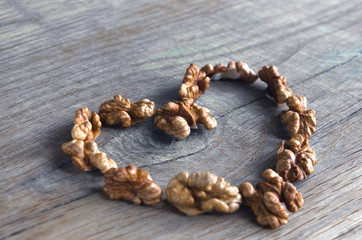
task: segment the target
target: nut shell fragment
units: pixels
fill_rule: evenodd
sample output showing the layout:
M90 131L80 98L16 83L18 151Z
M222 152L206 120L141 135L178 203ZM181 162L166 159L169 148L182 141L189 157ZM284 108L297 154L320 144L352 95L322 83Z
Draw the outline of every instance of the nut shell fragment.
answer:
M303 204L303 199L300 193L298 193L293 185L288 182L284 182L282 178L277 173L270 169L268 169L263 172L263 177L268 181L258 183L255 188L248 182L241 184L239 190L243 198L243 204L250 207L256 216L258 223L264 226L268 225L272 228L277 228L287 223L289 215L286 210L282 202L286 204L288 210L295 213Z
M200 96L200 95L205 93L205 91L209 88L210 78L206 76L205 72L201 71L200 70L195 64L190 64L189 68L187 69L184 77L183 82L180 86L179 91L179 95L181 99L188 98L192 98L196 101Z
M292 91L290 88L286 87L286 79L284 76L280 76L277 67L272 65L273 66L264 66L258 73L259 76L261 80L268 84L267 93L267 94L271 96L276 102L278 106L282 105L283 103L287 101L287 99L293 95Z
M239 209L239 206L241 202L241 197L237 187L231 185L222 178L214 175L208 172L194 173L181 172L172 179L168 184L165 193L166 191L167 200L182 212L189 216L193 216L201 214L205 212L218 212L229 213L234 212Z
M132 164L127 167L113 168L108 171L104 174L105 178L105 184L103 187L104 192L109 195L111 199L119 200L122 199L132 201L136 205L143 203L147 205L153 205L161 202L162 198L162 191L160 187L155 183L147 172L138 168Z
M207 76L211 77L213 79L211 80L232 79L237 79L251 83L256 81L258 79L258 75L251 69L249 67L246 63L240 62L236 62L230 61L227 66L225 66L221 63L214 66L214 67L210 64L205 65L205 66L200 70L205 72Z
M215 128L217 124L216 120L209 115L210 111L206 108L198 106L192 98L188 98L181 101L171 102L168 103L161 108L157 110L155 119L154 120L155 125L160 129L164 131L168 134L173 136L179 139L183 139L187 137L190 133L192 128L197 128L197 123L201 123L209 130Z
M113 100L107 101L100 106L99 113L101 121L109 125L121 124L123 128L127 128L133 125L143 121L144 119L152 116L154 112L155 106L154 102L147 99L143 99L135 103L131 103L129 99L121 97L120 95L115 95Z

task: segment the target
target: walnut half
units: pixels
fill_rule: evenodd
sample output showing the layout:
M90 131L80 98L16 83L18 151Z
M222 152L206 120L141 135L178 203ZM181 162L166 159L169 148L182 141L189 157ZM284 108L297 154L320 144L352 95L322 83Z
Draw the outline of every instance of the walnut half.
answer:
M277 173L270 169L268 169L263 172L263 177L268 181L258 183L255 188L248 182L241 184L239 190L242 196L244 205L249 206L257 217L258 223L264 226L269 225L273 228L277 228L282 225L286 224L289 216L282 202L286 204L288 210L295 213L303 204L303 199L300 193L297 192L295 187L290 182L284 182L282 178Z
M249 67L246 63L240 62L236 62L230 61L227 66L224 66L224 65L220 63L214 66L214 67L210 64L205 65L205 66L200 70L205 72L207 76L211 77L213 79L211 80L232 79L237 79L251 83L256 81L258 79L258 75L251 69Z
M84 141L80 140L74 140L65 143L62 145L62 149L66 154L71 155L73 163L78 169L85 171L89 171L94 169L89 160L90 158L90 154L92 154L99 151L97 147L95 148L84 148Z
M183 82L180 86L179 91L179 95L181 99L188 98L192 98L196 101L200 96L200 95L205 93L205 91L209 88L210 78L206 76L205 72L201 71L200 70L195 64L190 64L189 68L187 69L184 77Z
M193 216L201 214L205 212L210 212L214 211L218 212L229 213L234 212L239 209L239 206L241 202L241 197L237 187L231 185L222 178L214 175L208 172L198 173L193 173L181 172L172 179L168 184L165 193L166 191L167 200L182 212L189 216Z
M134 204L138 205L142 202L147 205L153 205L161 202L162 198L162 189L155 183L147 172L138 168L132 164L127 167L113 168L108 171L104 174L105 178L105 184L103 187L104 192L109 195L111 199L115 199L118 200L123 199L132 201Z
M276 158L276 170L281 177L286 181L292 182L304 179L309 175L314 172L314 167L317 163L316 156L315 152L311 148L308 143L308 139L305 139L302 135L298 134L292 137L291 137L288 144L283 141L279 147L278 152Z
M84 107L77 110L76 113L74 120L74 125L71 132L73 139L78 140L95 140L98 135L100 134L100 130L101 124L100 118L97 113L93 112L93 113L86 107Z
M104 152L100 152L95 142L91 141L72 140L72 141L64 143L62 146L62 149L66 154L71 155L73 163L78 169L85 171L89 171L95 169L99 169L103 174L111 168L118 167L114 160L108 158Z
M261 80L268 84L267 93L267 94L271 96L276 102L278 106L282 105L283 103L287 101L288 98L292 96L292 91L290 88L286 87L286 79L284 76L280 76L278 70L279 69L275 66L264 66L258 73L259 76Z
M168 134L173 136L179 139L183 139L187 137L191 132L190 128L197 128L197 123L199 122L203 124L205 128L209 130L215 128L217 124L216 120L209 115L210 111L206 108L198 106L192 98L188 98L181 101L171 102L168 103L161 108L157 110L155 119L154 120L155 125L160 129L164 131Z
M305 138L309 139L315 131L316 121L315 114L315 110L306 110L307 103L307 99L303 96L299 95L294 95L288 99L286 103L290 110L286 111L282 111L280 115L281 119L283 123L287 128L290 134L293 136L297 134L301 134Z
M129 99L121 97L120 95L115 95L113 100L107 101L101 105L99 109L99 113L101 121L109 125L121 124L123 128L126 128L143 121L144 119L152 116L154 112L155 106L154 102L147 99L143 99L135 103L131 103Z

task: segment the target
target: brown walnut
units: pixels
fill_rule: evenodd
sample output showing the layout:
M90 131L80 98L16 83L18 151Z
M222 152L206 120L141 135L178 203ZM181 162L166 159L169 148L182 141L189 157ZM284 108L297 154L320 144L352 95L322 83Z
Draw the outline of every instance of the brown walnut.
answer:
M155 125L160 129L164 131L168 134L173 136L179 139L183 139L187 137L191 132L190 128L197 128L197 123L201 123L209 130L215 128L217 124L216 120L209 115L210 111L206 108L198 106L191 97L187 99L183 99L182 101L170 102L166 104L161 108L157 110L155 119L154 120Z
M71 132L73 139L78 140L95 140L98 135L100 134L100 130L101 124L100 118L97 113L93 112L93 113L86 107L77 110L76 113L74 120L74 125Z
M215 212L229 213L234 212L239 209L241 201L241 197L239 193L238 188L225 181L224 178L218 177L208 172L194 173L181 172L172 179L168 184L165 193L166 191L167 200L182 212L189 216L193 216L208 212L217 211Z
M88 171L93 170L93 168L89 160L89 154L87 157L85 154L84 141L80 140L74 140L65 143L62 145L62 149L66 154L71 155L73 163L76 167L84 171ZM99 148L93 150L93 152L97 151L98 149Z
M85 171L89 171L95 169L99 169L103 173L107 171L111 168L117 167L117 164L111 159L107 158L106 153L100 152L95 142L91 141L72 140L72 141L64 143L62 146L62 149L66 154L71 155L72 159L74 165L81 170Z
M314 167L317 162L315 153L309 145L308 140L298 133L297 135L291 137L288 144L283 141L279 147L278 152L276 158L276 170L281 177L286 181L292 182L295 181L306 179L308 175L312 174L314 171Z
M258 73L259 76L261 80L268 84L267 93L267 94L271 96L276 102L278 106L282 105L283 103L287 101L288 98L292 96L292 91L290 88L286 87L286 79L284 76L280 76L278 72L278 68L274 66L264 66Z
M143 99L135 103L131 103L129 99L121 97L120 95L115 95L113 100L107 101L101 105L99 109L99 113L101 121L109 125L121 124L123 128L127 128L133 125L143 121L144 119L152 116L154 112L155 104L151 101L147 99Z
M286 224L289 216L282 202L286 204L288 210L295 213L303 204L303 199L300 193L297 192L295 187L290 182L284 182L282 178L277 173L270 169L268 169L263 172L263 177L268 181L258 183L255 188L248 182L241 184L239 190L242 196L244 205L249 206L257 217L258 223L264 226L269 224L271 228L277 228L282 225Z
M184 77L183 82L180 86L179 91L179 95L181 99L188 98L192 98L196 101L200 96L200 95L205 93L205 91L209 88L210 78L206 76L205 72L201 71L200 70L196 65L192 64L191 63L188 69L187 69Z
M221 63L214 66L214 67L210 64L205 65L205 66L200 70L205 72L207 76L211 77L213 79L211 80L230 79L239 79L250 83L254 82L258 79L258 75L251 69L249 67L246 63L240 62L236 62L230 61L227 66L225 66Z
M147 205L153 205L161 202L162 198L162 189L155 183L147 172L143 170L139 169L138 170L136 166L130 165L127 167L113 168L108 171L104 174L105 178L105 184L103 187L104 192L109 195L111 199L119 200L123 199L131 201L138 206L142 202Z
M297 134L301 134L305 138L309 139L315 131L316 121L315 114L315 110L306 110L307 103L307 99L303 96L299 95L294 95L288 99L286 103L290 110L286 111L282 111L280 115L281 119L283 123L287 128L290 134L293 136Z

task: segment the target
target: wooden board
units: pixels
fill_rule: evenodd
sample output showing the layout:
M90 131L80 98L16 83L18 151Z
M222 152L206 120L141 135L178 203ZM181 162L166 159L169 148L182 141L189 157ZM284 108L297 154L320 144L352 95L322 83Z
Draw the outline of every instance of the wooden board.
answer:
M361 41L362 4L359 0L333 1L227 1L170 1L162 4L142 1L88 0L50 1L2 0L0 4L0 102L2 110L0 132L0 239L224 239L359 239L361 235L361 160L362 56ZM81 172L72 165L70 157L64 154L60 147L63 142L71 140L70 132L75 111L84 105L96 112L100 104L118 94L136 101L142 98L152 99L158 108L170 101L177 100L178 87L189 64L226 63L231 60L247 62L256 72L264 65L274 64L288 80L288 85L294 92L307 96L309 109L315 109L318 125L310 142L319 159L314 172L306 181L295 183L305 200L304 206L296 213L290 215L288 224L276 230L259 226L253 213L246 206L232 214L205 214L194 217L185 217L166 202L152 207L111 200L102 192L103 178L100 172ZM97 142L100 149L122 166L134 164L148 171L163 189L172 177L182 171L210 171L235 185L248 181L254 184L261 180L261 174L266 168L275 168L275 153L282 139L288 139L288 133L278 117L279 112L287 107L278 108L264 96L266 85L259 80L252 85L227 81L213 82L208 92L196 102L209 109L219 124L215 130L207 131L201 126L183 141L173 139L155 128L152 118L127 130L116 127L103 127Z

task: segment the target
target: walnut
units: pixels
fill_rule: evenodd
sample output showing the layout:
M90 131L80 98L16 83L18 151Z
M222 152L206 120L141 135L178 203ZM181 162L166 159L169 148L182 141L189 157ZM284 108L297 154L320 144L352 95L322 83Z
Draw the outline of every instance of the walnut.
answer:
M109 195L111 199L117 199L115 200L123 199L133 201L134 204L138 205L142 202L147 205L153 205L161 202L162 198L162 189L155 183L147 172L143 170L137 169L137 166L130 165L127 167L113 168L105 173L105 184L103 187L104 192Z
M285 208L282 204L283 201L286 205L288 210L295 213L303 204L303 199L300 193L298 193L293 185L288 182L284 182L282 178L277 173L270 169L264 170L263 177L268 181L258 183L255 188L248 182L241 184L239 190L243 198L244 205L249 206L257 217L258 223L262 225L269 225L273 228L277 228L282 225L286 224L289 216Z
M101 124L100 118L97 113L93 112L93 113L86 107L77 110L76 113L74 120L74 125L71 132L73 139L78 140L95 140L98 135L100 134L100 130Z
M281 177L286 181L291 182L301 180L306 178L306 176L312 174L314 171L314 167L317 162L315 153L309 145L308 140L298 133L289 140L289 145L283 141L279 147L276 159L277 163L276 166L276 170Z
M286 84L286 79L284 76L280 76L278 72L278 68L274 66L264 66L258 73L261 80L268 84L267 93L267 94L271 96L276 102L278 106L282 105L283 103L287 101L288 98L292 96L292 90L285 86Z
M89 171L95 169L99 169L103 173L107 171L113 167L117 167L117 165L112 159L108 159L105 153L99 151L96 143L92 141L73 140L62 145L62 149L66 154L71 155L73 163L76 167L84 171Z
M205 93L205 91L209 88L210 78L206 76L205 72L199 70L199 69L196 65L192 64L191 63L188 69L187 69L184 77L183 82L180 86L179 91L179 95L181 99L188 98L192 98L196 101L200 96L200 95Z
M165 105L161 108L157 110L155 119L154 120L155 125L160 129L164 131L168 134L173 136L179 139L183 139L187 137L190 133L190 128L197 128L197 123L199 122L203 124L205 128L209 130L215 128L217 124L216 120L209 115L210 111L206 108L198 106L191 97L183 100L182 101L170 102Z
M143 99L135 103L131 103L129 99L121 97L120 95L115 95L113 100L107 101L100 106L99 113L102 122L106 123L108 125L122 124L122 128L127 128L133 125L143 121L144 119L152 116L154 112L155 104L151 101L147 99Z
M78 140L74 140L65 143L62 145L62 149L66 154L71 155L73 163L76 167L84 171L89 171L93 169L93 168L89 161L89 158L85 156L84 149L84 141Z
M205 72L207 76L212 77L213 80L228 79L239 79L250 83L254 82L258 79L258 75L251 69L249 67L246 63L240 62L236 62L230 61L232 62L229 62L227 67L223 66L223 64L218 64L214 67L210 64L205 65L205 66L200 70Z
M229 213L234 212L239 209L239 206L241 202L241 197L239 193L238 188L234 186L230 186L230 183L226 182L224 178L218 177L208 172L198 173L193 173L181 172L172 179L167 185L166 192L167 200L182 212L190 216L193 216L201 214L205 212L210 212L214 211L218 212Z
M293 136L297 134L301 134L305 138L309 139L315 131L316 121L315 114L315 110L306 110L307 101L305 97L300 95L294 95L288 99L286 103L290 110L286 111L283 111L280 115L282 121L287 128L290 134Z
M102 152L97 152L99 153L92 154L90 157L90 162L93 167L98 169L103 173L107 172L109 169L113 168L117 168L117 165L113 159L107 158L107 157L106 153Z

